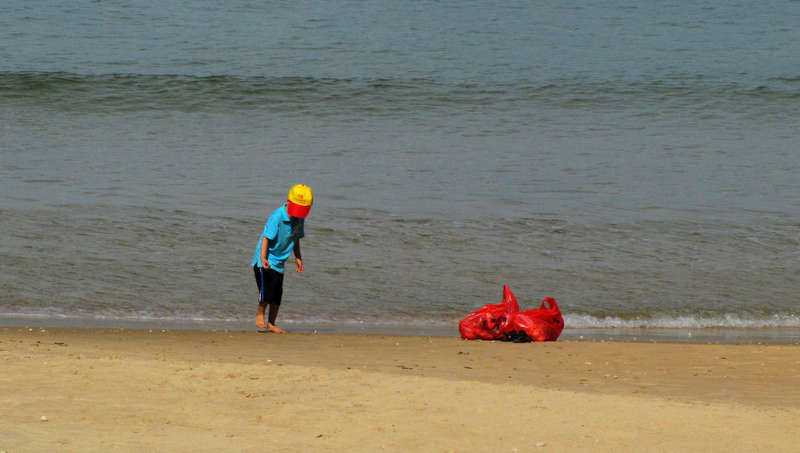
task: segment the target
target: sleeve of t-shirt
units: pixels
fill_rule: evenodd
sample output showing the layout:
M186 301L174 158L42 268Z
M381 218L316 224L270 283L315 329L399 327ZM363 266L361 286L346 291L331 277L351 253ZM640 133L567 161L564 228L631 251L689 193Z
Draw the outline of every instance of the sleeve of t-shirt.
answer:
M265 225L264 232L264 236L269 240L275 240L277 236L278 230L278 220L276 215L270 216L270 217Z
M299 230L297 236L298 240L299 239L304 237L304 222L301 222L299 225Z

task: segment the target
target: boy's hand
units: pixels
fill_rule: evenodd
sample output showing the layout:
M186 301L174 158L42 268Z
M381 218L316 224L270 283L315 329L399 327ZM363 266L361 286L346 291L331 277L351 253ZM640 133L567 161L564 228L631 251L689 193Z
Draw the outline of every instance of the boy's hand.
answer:
M304 267L302 259L298 258L296 258L296 271L297 273L301 273L304 271Z
M261 258L261 267L265 270L266 270L270 269L270 265L268 261L263 258Z

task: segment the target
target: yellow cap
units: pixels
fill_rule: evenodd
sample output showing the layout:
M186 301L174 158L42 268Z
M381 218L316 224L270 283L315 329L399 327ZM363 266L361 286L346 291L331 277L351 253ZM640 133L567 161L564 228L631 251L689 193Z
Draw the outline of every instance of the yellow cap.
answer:
M311 188L303 184L299 184L294 186L289 190L288 197L288 201L301 206L311 206L313 203L313 194Z

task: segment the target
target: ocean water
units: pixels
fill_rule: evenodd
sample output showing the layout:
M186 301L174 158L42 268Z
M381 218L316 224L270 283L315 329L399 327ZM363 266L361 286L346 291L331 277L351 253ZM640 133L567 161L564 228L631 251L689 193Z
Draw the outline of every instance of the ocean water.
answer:
M316 191L303 242L305 274L288 273L279 324L294 330L457 333L457 321L478 306L499 301L506 283L527 309L549 296L557 300L567 321L564 337L697 339L708 333L737 341L800 341L800 1L751 2L703 1L487 1L278 1L210 0L35 2L8 0L0 22L0 323L221 328L251 328L257 294L249 262L266 217L284 201L290 185L304 182Z

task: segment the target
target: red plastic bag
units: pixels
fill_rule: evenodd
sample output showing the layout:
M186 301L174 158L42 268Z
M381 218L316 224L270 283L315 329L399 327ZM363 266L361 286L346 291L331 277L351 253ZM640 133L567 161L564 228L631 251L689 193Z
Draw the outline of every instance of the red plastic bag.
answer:
M504 340L518 342L534 341L538 342L547 341L556 341L563 330L564 326L564 322L558 306L555 299L548 297L543 300L540 308L518 312L511 315L502 330Z
M503 339L503 331L511 315L519 311L518 303L516 298L507 286L504 286L503 298L503 302L486 305L476 310L460 321L459 326L459 330L462 338L471 340L476 339L488 340Z
M553 298L544 299L540 308L521 311L516 298L506 284L503 291L503 302L484 306L473 312L459 322L459 329L462 339L502 340L518 342L535 341L555 341L563 330L564 322L557 304Z

